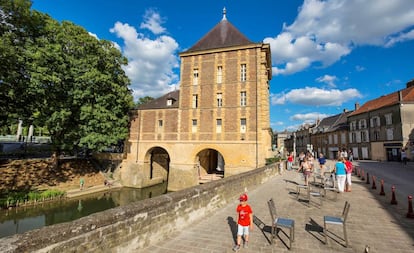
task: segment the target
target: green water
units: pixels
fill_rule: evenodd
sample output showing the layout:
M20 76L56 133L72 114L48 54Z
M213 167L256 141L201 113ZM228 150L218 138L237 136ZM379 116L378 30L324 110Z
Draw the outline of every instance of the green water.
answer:
M108 191L89 195L74 199L68 199L40 204L34 206L13 208L9 210L0 210L0 238L1 238L51 225L75 220L85 216L119 206L123 206L127 204L161 195L167 193L167 183L141 189L131 188L125 188L109 190Z

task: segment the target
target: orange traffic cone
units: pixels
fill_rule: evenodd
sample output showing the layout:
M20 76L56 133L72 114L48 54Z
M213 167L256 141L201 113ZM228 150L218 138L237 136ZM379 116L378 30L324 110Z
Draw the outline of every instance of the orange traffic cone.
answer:
M372 187L370 188L374 189L377 189L375 180L375 176L372 176Z
M381 189L380 194L381 196L385 196L384 185L384 180L379 181L381 182Z
M391 189L392 189L392 197L391 204L393 205L397 205L398 203L395 196L395 186L393 185Z
M410 196L412 195L408 196L408 209L407 218L414 218L414 215L412 203L412 196Z

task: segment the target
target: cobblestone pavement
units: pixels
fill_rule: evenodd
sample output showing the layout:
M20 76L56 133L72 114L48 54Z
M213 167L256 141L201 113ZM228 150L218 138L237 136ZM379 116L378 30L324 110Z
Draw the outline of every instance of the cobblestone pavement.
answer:
M406 217L409 212L408 204L391 205L392 195L389 191L385 196L380 195L380 186L375 190L363 180L354 174L352 191L338 194L337 199L333 198L334 194L330 191L320 207L318 199L312 199L310 205L301 198L297 199L296 192L296 183L303 183L301 175L295 171L285 171L280 175L276 176L267 182L252 189L248 189L249 203L252 207L255 216L263 223L259 226L255 226L251 232L249 245L248 249L242 247L239 252L365 252L366 247L369 246L369 252L414 252L414 220ZM238 203L236 196L235 201L212 215L175 234L171 235L163 241L143 249L137 249L136 252L150 253L167 252L171 253L196 252L231 252L235 242L237 216L235 210ZM270 232L271 220L267 202L270 198L274 199L279 217L295 219L295 240L290 251L288 247L289 243L287 236L280 230L279 234L280 238L276 238L272 245ZM347 224L349 247L344 247L342 227L331 225L327 227L331 232L328 239L328 244L324 244L323 225L323 215L329 215L340 216L346 200L351 204Z

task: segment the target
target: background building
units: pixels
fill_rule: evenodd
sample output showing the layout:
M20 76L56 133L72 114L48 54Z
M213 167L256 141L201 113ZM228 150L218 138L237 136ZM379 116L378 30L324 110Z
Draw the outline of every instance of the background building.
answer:
M270 44L251 42L228 21L224 10L223 19L191 48L180 54L181 61L180 72L180 89L139 107L134 113L130 128L130 137L128 141L126 158L115 175L125 186L144 187L168 180L168 190L175 191L202 183L205 179L209 179L241 173L265 165L265 159L272 156L271 142L273 133L270 127L269 106L269 81L272 77Z
M414 81L407 83L407 88L401 90L378 98L367 102L349 115L348 120L350 126L349 141L355 159L367 159L387 161L400 161L401 157L401 149L405 150L408 158L412 158L413 154L414 130Z

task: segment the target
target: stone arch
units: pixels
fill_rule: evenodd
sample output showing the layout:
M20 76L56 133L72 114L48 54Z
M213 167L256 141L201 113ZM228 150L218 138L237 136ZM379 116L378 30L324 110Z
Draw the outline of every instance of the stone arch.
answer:
M169 173L170 167L170 157L167 151L161 147L157 146L151 148L146 152L144 160L145 168L145 174L147 174L149 180L152 181L161 183L167 181Z
M197 167L200 183L202 183L205 181L209 181L219 179L224 177L225 167L225 161L223 155L218 151L214 149L208 148L202 150L198 152L195 158L196 162L195 162Z

